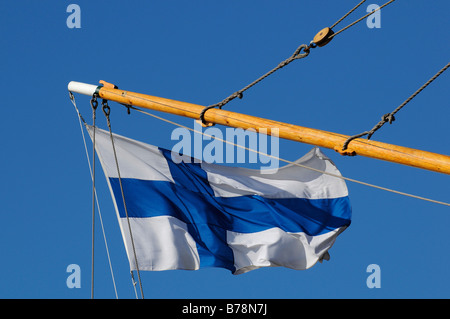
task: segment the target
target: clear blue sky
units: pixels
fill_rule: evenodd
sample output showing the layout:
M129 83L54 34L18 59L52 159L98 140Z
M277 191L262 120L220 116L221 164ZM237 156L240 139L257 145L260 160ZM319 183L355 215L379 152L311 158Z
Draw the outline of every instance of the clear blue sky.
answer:
M310 42L319 30L332 24L359 1L313 1L65 1L2 1L0 5L0 60L2 97L1 136L1 202L2 230L0 234L0 298L90 298L91 246L91 182L77 117L68 96L67 83L72 80L95 84L102 79L128 90L206 105L216 103L255 79L291 55L298 45ZM202 269L198 271L141 272L145 298L449 298L450 208L347 182L353 210L352 225L340 236L330 252L331 260L305 271L276 268L260 269L235 277L223 269ZM386 113L394 109L449 61L450 44L448 38L450 2L446 1L398 0L381 11L381 29L369 29L364 21L339 35L327 46L314 49L307 58L294 62L248 91L241 100L231 102L226 109L314 128L351 135L371 128ZM445 73L395 116L398 121L384 127L373 136L374 140L450 155L449 128L450 73ZM362 157L347 158L325 149L325 153L334 161L344 176L449 203L449 176ZM97 177L99 196L119 298L134 298L126 254L105 180L99 168ZM175 142L169 139L173 126L135 112L128 116L119 104L110 103L113 129L119 134L170 149ZM97 218L95 280L95 298L115 298L99 222ZM310 145L281 141L280 157L294 161L311 149ZM81 29L68 29L66 7L73 2L81 7ZM81 288L68 289L66 266L77 263L81 268ZM368 289L366 267L377 263L381 269L381 288ZM77 95L80 112L91 122L89 97ZM363 15L368 4L385 2L368 1L338 26L337 30ZM166 117L192 127L192 121L174 116ZM99 126L106 128L104 118L100 111L98 118Z

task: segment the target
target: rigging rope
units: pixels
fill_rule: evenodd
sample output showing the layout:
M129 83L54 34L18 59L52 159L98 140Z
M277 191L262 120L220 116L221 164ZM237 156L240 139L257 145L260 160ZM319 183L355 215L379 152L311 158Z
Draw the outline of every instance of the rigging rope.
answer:
M93 128L94 128L93 135L93 140L92 163L92 194L92 230L91 255L92 253L91 260L91 299L94 299L94 259L95 253L94 255L95 219L95 196L96 192L95 187L95 162L96 130L96 110L98 106L97 96L94 94L90 102L92 108Z
M366 131L356 135L351 136L344 142L343 146L342 151L345 151L348 147L349 143L353 140L367 135L367 139L370 139L373 134L379 129L388 121L391 125L395 119L394 115L404 107L408 103L430 84L446 70L450 67L450 62L445 66L429 80L423 85L406 100L393 111L382 116L381 121L376 124L370 131Z
M207 123L204 118L205 114L209 109L217 107L220 109L225 105L237 97L241 99L243 98L243 93L272 74L295 60L304 58L308 56L311 48L313 48L327 44L332 38L356 24L372 14L396 0L391 0L383 5L335 33L331 30L366 1L364 0L357 5L343 16L328 29L328 33L324 35L321 40L321 44L311 41L309 45L303 44L298 47L292 56L278 64L277 66L263 75L240 90L237 91L218 103L205 107L201 112L199 118L204 127L214 125L211 123Z
M330 25L330 29L332 29L341 22L349 15L365 2L367 0L363 0L352 9L348 12L342 17L331 26Z
M102 216L100 207L96 190L95 191L95 198L98 212L105 245L107 257L113 284L116 299L118 299L118 296L113 269L111 260L105 231ZM92 181L94 181L94 176L93 174L86 142L86 140L83 129L83 123L86 127L87 124L78 109L76 103L75 98L71 92L69 92L70 98L78 115L80 127L81 132L85 150L85 152Z
M355 25L371 15L385 7L395 1L396 0L391 0L374 10L355 21L338 31L328 37L331 39L333 38L344 31ZM365 1L363 1L359 4L346 15L338 21L335 25L341 21L347 16L363 3Z
M107 120L111 140L116 164L123 201L127 219L136 266L142 299L144 299L142 284L136 254L134 243L125 200L122 186L120 173L112 132L109 114L110 114L110 110L106 100L102 100L102 108ZM89 159L85 137L82 127L81 120L86 127L87 125L76 104L75 98L71 91L69 93L70 98L78 115L86 154L93 184L95 185L95 171L91 170L91 165ZM109 264L116 297L117 300L118 297L112 265L102 218L96 190L93 186L93 192L94 192L98 210L105 244ZM136 297L138 298L136 290L136 282L132 271L130 271L132 282ZM94 95L91 101L94 112L97 107L98 104L96 100L96 96ZM95 152L95 131L96 127L93 125L93 140L94 154ZM92 267L92 281L91 296L93 299L93 264ZM95 125L95 111L93 115ZM93 251L92 249L92 264L93 262Z
M237 147L265 156L290 164L314 171L331 176L355 183L359 184L373 188L386 191L397 194L405 196L446 206L450 207L450 203L435 200L411 194L376 185L364 182L354 179L334 174L294 162L271 155L250 148L216 137L216 136L207 134L201 131L198 131L181 124L172 121L148 112L142 110L138 108L128 105L130 108L144 114L151 116L155 118L179 127L184 128L193 132L198 133L203 135Z
M133 236L127 208L124 193L121 176L115 146L111 125L110 118L110 109L107 100L103 99L102 104L103 113L104 113L107 120L107 124L109 129L110 137L112 145L116 166L121 193L125 212L128 225L134 258L140 289L142 299L144 299L144 295L143 290L138 263ZM134 282L134 277L133 280Z
M315 47L312 42L310 45L303 44L299 46L293 54L287 59L278 64L277 66L251 83L246 86L242 89L232 94L220 102L206 107L201 111L199 119L201 120L202 124L206 126L211 125L204 120L204 116L207 110L217 107L220 109L226 104L237 97L242 98L244 92L266 78L278 70L282 68L290 63L295 60L304 58L309 55L310 48Z

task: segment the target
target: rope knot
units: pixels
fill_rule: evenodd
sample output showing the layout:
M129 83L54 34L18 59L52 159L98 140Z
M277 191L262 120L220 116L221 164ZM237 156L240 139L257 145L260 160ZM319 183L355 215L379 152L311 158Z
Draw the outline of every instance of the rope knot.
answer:
M383 114L382 120L385 122L389 122L389 124L392 124L393 121L395 121L395 118L393 114L392 113L388 113L384 115Z

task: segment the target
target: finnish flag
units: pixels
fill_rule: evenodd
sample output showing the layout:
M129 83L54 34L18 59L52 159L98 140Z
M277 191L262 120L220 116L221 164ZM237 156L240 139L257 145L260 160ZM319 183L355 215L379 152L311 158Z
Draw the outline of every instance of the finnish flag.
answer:
M183 162L169 151L115 134L114 140L131 231L139 270L166 270L175 269L196 270L202 267L223 267L235 274L241 274L262 267L282 266L300 270L311 268L318 261L329 258L328 252L339 234L349 226L351 221L351 209L346 184L342 179L290 164L281 168L275 174L261 174L259 170L195 162L184 155ZM96 128L96 150L110 188L126 249L131 270L137 269L111 141L109 132ZM318 148L314 148L296 163L340 176L338 169ZM92 138L93 127L87 127Z

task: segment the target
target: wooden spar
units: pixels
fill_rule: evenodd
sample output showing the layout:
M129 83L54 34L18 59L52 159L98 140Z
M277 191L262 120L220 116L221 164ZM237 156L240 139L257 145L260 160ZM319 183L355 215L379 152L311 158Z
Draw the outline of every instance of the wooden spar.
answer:
M410 166L450 175L450 156L369 140L359 138L352 140L345 152L341 151L343 144L350 136L285 123L215 108L212 108L205 113L204 118L206 122L244 129L254 129L259 132L263 128L262 133L271 135L271 129L278 129L278 137L286 139L301 142L335 150L344 155L358 155ZM101 99L113 101L123 104L178 115L195 119L199 119L200 115L205 106L132 92L119 89L112 85L97 86L76 82L69 82L69 91L92 96L96 92Z

